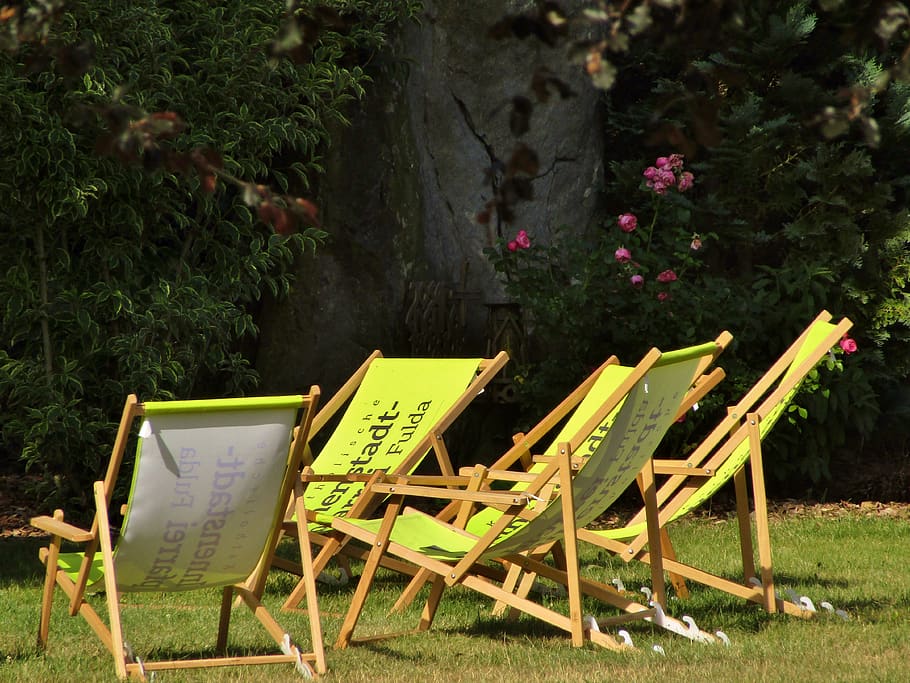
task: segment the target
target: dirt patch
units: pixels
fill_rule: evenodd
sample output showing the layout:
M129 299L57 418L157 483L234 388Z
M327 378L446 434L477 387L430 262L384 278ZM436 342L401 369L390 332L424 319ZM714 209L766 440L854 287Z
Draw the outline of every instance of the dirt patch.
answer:
M27 475L7 474L0 474L0 537L44 536L44 532L30 526L29 521L33 516L49 512L41 509L26 493L32 480Z

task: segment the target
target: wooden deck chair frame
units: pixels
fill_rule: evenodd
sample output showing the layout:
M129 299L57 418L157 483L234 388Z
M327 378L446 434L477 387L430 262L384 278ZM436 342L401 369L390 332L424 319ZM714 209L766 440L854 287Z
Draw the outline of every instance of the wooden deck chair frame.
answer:
M850 329L852 322L845 317L834 325L830 312L822 311L735 406L729 407L725 418L685 460L655 460L655 474L666 475L656 494L657 516L662 541L661 562L665 569L673 574L729 593L762 606L769 612L780 612L803 617L811 616L811 609L776 596L772 567L772 558L763 467L762 442L807 375ZM667 525L699 505L731 479L734 485L744 583L719 576L680 561L669 539ZM611 551L624 560L651 561L649 534L644 508L623 529L601 530L579 529L579 539ZM757 572L752 537L753 513L759 563ZM681 598L688 594L684 583L673 582ZM750 480L752 489L751 505L748 491Z
M388 553L431 572L432 585L416 631L429 629L446 586L463 585L568 632L575 647L589 641L614 650L625 647L606 632L586 627L581 612L581 595L590 595L623 613L602 623L621 624L636 620L647 620L684 635L688 627L666 616L658 606L645 606L620 594L612 586L579 576L576 529L596 518L644 471L654 449L672 423L703 359L717 353L716 344L710 343L664 356L653 348L570 439L558 445L556 453L534 458L545 466L535 474L490 470L478 465L470 477L391 477L377 472L369 486L373 492L390 496L384 518L371 520L336 518L332 525L372 548L335 645L341 649L355 642L354 632L382 557ZM568 615L518 595L489 579L481 567L486 560L516 565L564 585L569 595ZM460 501L466 505L493 505L502 512L483 537L471 534L456 526L403 505L407 495ZM557 568L528 556L528 552L556 540L563 541L565 568ZM620 405L613 427L584 460L578 456L588 436ZM511 482L522 478L528 486L519 491L484 490L485 480L500 475ZM658 553L652 571L655 581L663 580ZM555 484L559 487L559 495L547 498L544 491ZM711 636L699 630L698 639L713 640ZM653 496L653 485L646 490Z
M47 647L54 590L58 586L69 599L69 615L81 615L113 656L117 677L146 677L147 671L290 662L304 675L326 672L324 647L312 571L305 572L312 652L303 652L264 607L252 588L269 566L279 538L279 521L296 485L300 493L299 470L307 437L319 397L319 388L314 386L307 395L276 397L140 403L135 395L127 397L105 477L93 485L96 512L90 531L65 522L62 510L30 520L32 525L51 534L50 544L38 553L46 568L38 637L39 647ZM244 528L257 527L245 549L228 551L246 556L232 571L246 573L245 567L253 562L252 573L240 580L209 577L203 567L219 561L212 559L221 550L207 546L199 557L207 558L194 568L187 587L223 588L216 646L217 657L143 662L135 658L124 638L119 599L122 592L146 591L150 586L122 585L123 573L155 578L152 589L165 589L177 574L170 575L173 565L142 568L117 554L129 528L141 535L156 504L173 505L178 486L183 497L210 492L198 525L227 531L236 527L231 516L239 508L256 509L256 514L247 514L239 524ZM115 542L109 512L128 441L136 418L143 418L140 442L156 439L156 446L165 442L164 432L152 431L151 423L171 424L174 420L231 420L235 417L212 418L212 414L245 413L247 435L229 443L225 452L237 460L220 460L222 451L217 451L218 466L226 463L234 468L233 473L216 469L214 477L189 490L191 476L183 455L192 449L182 449L176 458L168 443L160 447L161 458L138 451L130 494L130 506L139 483L140 459L157 460L156 469L171 472L173 492L170 497L158 495L156 490L144 498L142 515L122 506L126 516L120 538ZM283 653L232 657L225 655L232 604L235 595L248 607ZM245 500L251 500L253 491L262 502L229 504L228 486L238 479L263 480L262 487L274 493L260 496L259 482L244 491ZM179 524L168 525L163 535L153 532L160 542L171 544L166 558L169 562L180 552L181 540L192 538ZM98 578L98 555L108 615L107 624L87 599L87 591ZM85 545L80 564L60 567L60 561L73 554L61 554L62 541ZM309 543L301 543L301 564L311 570L312 560ZM257 431L259 419L267 421L268 436ZM225 504L223 510L214 508L216 493ZM298 502L299 519L305 519L305 512ZM168 520L167 507L157 516ZM306 538L306 527L301 523L300 536ZM205 454L195 459L194 464L206 460ZM241 544L235 536L226 543ZM269 467L258 465L270 457ZM130 525L130 516L142 518ZM272 516L267 520L258 507ZM201 464L199 471L212 472ZM190 505L189 497L178 502Z
M632 372L632 368L621 366L617 356L611 356L527 433L518 433L513 436L513 446L489 467L494 471L508 470L518 464L525 472L534 471L533 455L535 451L543 452L541 441L556 430L559 425L564 425L549 447L550 450L570 435L574 426L587 418L583 403L596 402L598 397L609 394ZM732 340L730 333L724 330L715 340L716 351L713 355L702 358L696 371L696 380L680 405L675 419L680 419L701 401L725 376L723 369L711 366ZM436 516L451 523L461 514L460 526L479 534L471 509L458 501L453 501ZM430 576L430 572L422 571L412 580L393 607L393 611L403 610L412 602ZM534 556L539 558L553 552L558 565L565 561L559 543L538 550ZM520 574L518 566L513 564L506 586L517 587ZM609 427L610 417L602 425L598 425L596 433L601 436ZM494 614L502 613L506 604L499 602L494 608ZM592 433L587 444L589 449L597 437ZM678 582L679 578L671 574L671 581ZM526 484L517 483L518 489ZM662 601L665 596L656 596Z
M356 421L362 417L355 413L365 404L380 402L382 406L398 406L395 410L401 414L397 422L385 422L389 430L385 439L394 443L396 430L406 435L410 441L392 458L379 467L390 474L410 474L430 451L434 453L440 474L455 475L443 437L444 433L508 362L508 353L500 352L492 358L384 358L378 350L374 352L314 417L311 439L344 410L341 420ZM317 576L324 571L332 559L338 559L343 570L348 576L347 557L365 559L366 551L348 544L349 538L330 527L332 517L347 514L357 517L369 516L385 497L363 492L377 464L364 462L357 449L376 450L373 443L350 446L353 440L343 443L351 454L330 451L339 439L343 422L331 436L332 440L314 457L310 451L303 479L307 485L307 510L310 541L322 546L314 562ZM424 417L415 431L406 421L411 405L422 405L420 395L404 396L396 394L395 385L386 388L374 380L368 390L379 390L377 397L361 395L370 372L381 368L387 373L394 373L396 382L408 382L412 393L415 387L432 385L439 398L432 417ZM344 489L347 503L320 515L320 504L311 497L318 487L325 487L331 497L336 490ZM301 580L286 599L282 610L294 610L304 600L306 585ZM272 562L275 567L300 574L300 565L276 557ZM411 566L388 558L387 566L400 572L411 573L415 571ZM282 527L288 536L296 535L296 523L288 515Z

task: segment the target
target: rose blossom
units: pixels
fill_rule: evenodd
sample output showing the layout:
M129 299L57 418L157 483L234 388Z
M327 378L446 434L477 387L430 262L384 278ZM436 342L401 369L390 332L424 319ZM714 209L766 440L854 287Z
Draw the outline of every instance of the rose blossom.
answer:
M618 225L623 232L629 233L635 230L637 226L637 217L631 213L624 213L618 217Z
M671 297L670 293L666 292L659 292L657 296L657 299L662 302L669 300Z
M858 348L855 340L849 337L845 334L841 339L839 343L840 348L848 355L856 352Z
M628 263L631 259L631 254L629 250L625 248L621 247L615 251L614 256L616 261L620 263Z
M677 276L673 270L668 269L658 274L657 278L658 282L665 283L673 282L677 280Z
M514 252L518 250L518 245L516 241L512 240L512 241L508 242L507 246L509 250L509 251Z
M677 188L680 192L684 192L692 187L694 183L694 175L690 172L686 171L681 174L677 184Z
M644 285L644 280L643 276L637 274L630 277L630 281L631 285L636 288L640 288Z
M528 249L531 245L530 239L527 232L523 230L519 230L515 238L515 242L517 246L523 249Z

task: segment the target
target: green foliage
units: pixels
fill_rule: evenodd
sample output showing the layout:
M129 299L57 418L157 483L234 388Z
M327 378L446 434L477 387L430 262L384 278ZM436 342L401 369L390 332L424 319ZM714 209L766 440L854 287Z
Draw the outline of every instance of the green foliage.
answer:
M865 9L839 6L837 15L816 11L807 2L755 2L742 7L741 20L731 22L722 40L708 46L644 34L633 42L606 101L607 213L602 229L580 238L563 230L551 244L494 257L512 295L523 304L541 354L532 375L540 382L522 387L525 399L540 405L545 387L564 388L611 352L630 362L652 344L668 348L706 339L728 328L737 342L721 361L730 378L718 393L726 402L739 396L822 308L851 317L860 352L846 359L843 372L821 371L821 390L800 395L791 417L772 432L770 471L780 479L823 482L832 453L850 443L874 448L892 408L886 401L910 375L910 301L906 288L910 263L910 230L908 196L908 88L903 82L881 89L883 66L899 57L899 47L866 47L843 27L859 24ZM695 187L684 195L666 194L642 268L647 285L638 291L626 285L612 254L629 239L616 228L615 216L628 211L647 217L649 196L640 174L658 156L680 151L695 174ZM668 300L657 302L649 278L666 267L679 274ZM844 100L854 97L855 117L843 115ZM702 249L690 251L687 244L697 232ZM893 409L907 411L905 401Z
M312 228L286 238L260 224L232 186L214 194L199 193L198 178L184 178L99 156L94 149L104 132L104 106L117 101L148 111L175 111L187 124L186 134L173 141L176 149L211 147L222 153L225 171L246 181L306 192L320 172L320 152L329 144L328 125L345 121L344 105L361 95L368 80L361 63L384 42L387 29L414 8L398 3L337 2L338 10L361 13L346 34L322 32L310 62L299 66L267 54L285 8L285 2L106 2L70 2L50 33L52 42L90 45L94 57L85 75L70 77L60 62L32 71L24 66L34 49L0 57L0 117L5 122L0 139L0 311L0 456L21 456L28 469L46 475L46 493L83 499L106 461L122 402L129 392L143 399L240 394L255 386L256 376L240 349L258 331L250 308L265 292L280 297L292 286L288 267L296 256L317 244L321 234ZM152 169L156 160L146 157L143 162Z

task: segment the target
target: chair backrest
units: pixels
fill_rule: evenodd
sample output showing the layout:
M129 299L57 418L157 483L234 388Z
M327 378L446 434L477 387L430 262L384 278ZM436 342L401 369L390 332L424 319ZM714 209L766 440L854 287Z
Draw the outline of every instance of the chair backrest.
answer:
M760 420L758 425L760 435L763 440L788 407L807 376L852 325L847 318L836 324L829 322L829 314L823 313L808 327L746 396L735 406L729 409L729 414L740 421L750 412L758 413ZM717 492L750 458L750 446L745 425L729 435L729 427L719 427L713 440L709 437L700 448L706 451L721 438L724 442L705 465L715 470L714 476L708 478L673 512L673 520L699 507ZM765 396L761 403L756 406L756 396ZM695 452L694 458L699 459L699 455Z
M503 353L491 361L486 359L372 358L367 370L333 432L312 463L313 474L371 473L378 470L403 474L412 473L433 446L432 433L446 429L509 358ZM304 497L305 507L315 514L333 517L343 515L351 508L366 484L359 482L314 482L307 486Z
M612 361L599 368L597 377L587 390L580 402L575 406L565 423L543 453L554 453L558 444L569 440L583 428L597 411L628 378L634 369ZM625 397L623 396L602 422L589 432L579 451L579 455L587 455L594 451L612 425ZM502 513L496 508L489 507L478 510L466 521L465 530L481 536ZM540 473L545 467L544 462L534 462L526 469L530 473ZM515 482L509 489L518 492L527 488L528 482ZM494 469L511 463L507 455L502 463L498 462L493 465Z
M578 451L614 408L607 402L598 410L566 441L572 453L587 456L585 464L574 477L572 487L577 526L581 527L593 522L633 483L638 472L645 466L675 418L680 405L706 358L717 354L717 344L713 342L664 354L654 349L629 374L626 380L632 382L613 420L612 427L595 442L590 453ZM485 552L487 556L519 552L561 538L563 531L562 509L560 505L551 503L532 519L518 528L504 534Z
M126 517L115 551L118 588L124 592L189 590L230 584L246 580L256 567L287 503L281 498L286 485L292 434L305 397L286 396L212 400L155 402L140 404L144 417L140 432Z

